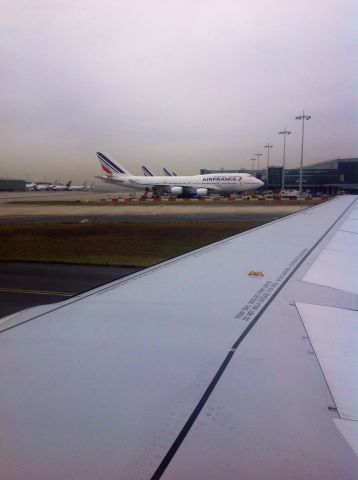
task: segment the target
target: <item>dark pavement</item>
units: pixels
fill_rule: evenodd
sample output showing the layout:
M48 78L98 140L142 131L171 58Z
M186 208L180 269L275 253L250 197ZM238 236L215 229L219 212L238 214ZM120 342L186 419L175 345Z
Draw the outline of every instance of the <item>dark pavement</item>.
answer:
M104 266L96 266L57 264L49 264L17 262L0 262L0 318L29 307L62 301L74 295L112 281L135 272L139 268Z
M220 221L224 222L237 221L262 221L269 222L288 215L285 213L278 212L256 213L203 213L173 213L173 215L164 214L150 215L121 215L119 214L114 217L103 215L80 215L46 216L46 219L42 216L12 217L0 217L0 225L14 225L33 224L56 223L76 223L83 222L102 223L125 222L138 222L142 223L159 222L198 221L207 222L216 222Z

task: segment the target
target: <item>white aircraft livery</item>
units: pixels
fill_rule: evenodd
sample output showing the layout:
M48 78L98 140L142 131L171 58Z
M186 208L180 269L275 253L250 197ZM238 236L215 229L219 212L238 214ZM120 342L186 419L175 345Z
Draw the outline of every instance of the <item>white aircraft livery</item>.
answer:
M358 198L346 195L169 260L55 304L32 308L0 320L0 416L0 479L6 480L357 480L358 473Z
M234 193L254 190L259 188L265 184L250 174L246 173L220 173L204 175L182 176L158 176L150 175L151 172L143 176L134 176L120 164L102 152L97 152L97 156L99 160L100 164L106 175L97 177L105 182L117 185L124 189L152 191L158 193L166 192L172 195L189 195L206 196L212 193Z
M54 191L65 191L70 189L72 183L71 179L67 184L64 185L60 184L55 184L51 186L51 189Z
M92 182L89 186L86 180L82 185L69 185L68 190L73 191L87 191L93 189L94 183Z
M31 191L41 191L50 190L51 188L51 184L44 183L42 184L37 182L37 181L33 181L29 183L26 183L26 190Z

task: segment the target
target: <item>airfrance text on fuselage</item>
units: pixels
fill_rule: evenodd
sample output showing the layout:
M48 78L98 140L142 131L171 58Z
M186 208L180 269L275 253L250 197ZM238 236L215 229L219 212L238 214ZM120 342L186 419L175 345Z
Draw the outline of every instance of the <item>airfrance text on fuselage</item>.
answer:
M236 181L240 181L242 177L206 177L201 180L203 181Z

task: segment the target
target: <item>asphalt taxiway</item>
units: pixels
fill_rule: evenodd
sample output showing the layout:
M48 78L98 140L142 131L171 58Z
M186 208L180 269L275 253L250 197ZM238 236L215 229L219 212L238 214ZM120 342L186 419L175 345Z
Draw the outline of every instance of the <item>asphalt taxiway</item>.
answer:
M128 267L97 266L56 264L49 264L17 262L0 262L0 318L30 307L51 303L58 302L75 295L130 274L138 270L138 268Z

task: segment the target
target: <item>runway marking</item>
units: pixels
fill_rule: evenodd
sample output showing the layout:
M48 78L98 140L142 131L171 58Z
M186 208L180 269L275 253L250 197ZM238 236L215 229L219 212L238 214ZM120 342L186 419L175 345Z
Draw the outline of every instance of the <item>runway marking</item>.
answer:
M26 294L45 295L54 296L71 297L75 295L77 293L73 292L61 292L55 291L35 290L21 289L1 288L0 286L0 294L1 292L10 293L21 293Z

